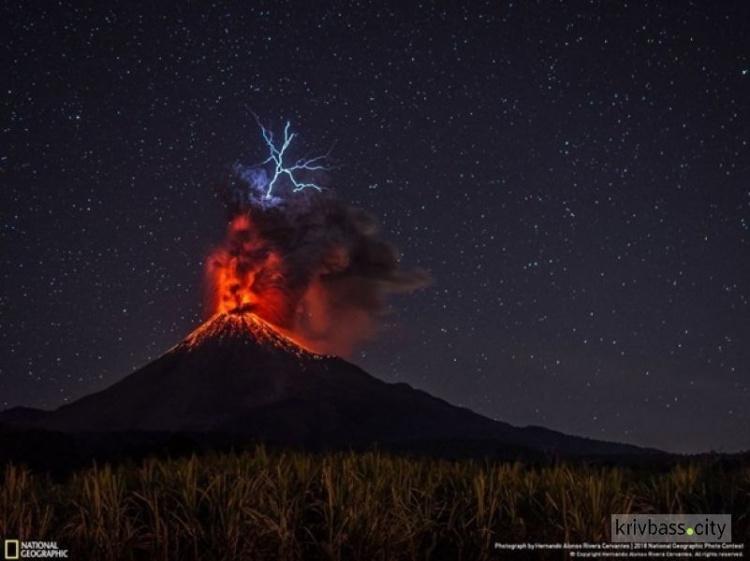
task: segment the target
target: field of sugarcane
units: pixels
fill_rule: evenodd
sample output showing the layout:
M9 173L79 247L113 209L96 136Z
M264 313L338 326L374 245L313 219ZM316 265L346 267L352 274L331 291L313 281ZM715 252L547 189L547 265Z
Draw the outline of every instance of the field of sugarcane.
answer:
M168 460L154 459L135 464L93 465L60 480L16 466L4 466L0 483L0 538L56 541L71 551L71 559L125 560L304 559L498 559L502 555L493 549L494 542L606 542L611 513L733 513L733 541L750 543L750 468L707 461L682 464L663 469L570 465L526 466L522 464L406 458L376 452L312 454L266 450L260 446L252 451ZM522 558L505 552L502 558Z

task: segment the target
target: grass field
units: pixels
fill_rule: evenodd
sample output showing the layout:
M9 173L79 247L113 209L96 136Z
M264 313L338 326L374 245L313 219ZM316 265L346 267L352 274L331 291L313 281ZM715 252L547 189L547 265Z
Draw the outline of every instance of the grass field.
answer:
M334 453L319 455L274 451L260 447L250 452L168 460L147 460L137 465L93 466L59 481L11 465L5 466L0 491L0 537L55 541L71 549L71 559L472 559L499 559L493 542L606 542L610 513L733 513L733 541L750 543L750 468L705 461L659 469L588 466L578 464L529 467L518 464L402 458L379 453ZM501 558L522 558L506 553Z

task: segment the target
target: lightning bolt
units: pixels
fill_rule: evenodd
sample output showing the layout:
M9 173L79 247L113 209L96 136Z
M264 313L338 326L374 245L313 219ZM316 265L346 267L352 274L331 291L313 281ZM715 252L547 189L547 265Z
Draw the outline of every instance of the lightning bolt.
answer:
M297 134L290 131L291 124L288 120L284 128L284 137L279 147L275 142L273 133L267 129L259 122L263 138L269 148L270 156L259 165L273 164L273 174L267 185L265 199L271 199L275 187L278 181L286 176L291 183L293 192L298 192L310 188L321 191L322 187L313 182L305 182L295 177L295 172L306 171L317 171L329 169L321 163L329 154L306 159L300 159L291 165L285 163L284 158L287 150Z

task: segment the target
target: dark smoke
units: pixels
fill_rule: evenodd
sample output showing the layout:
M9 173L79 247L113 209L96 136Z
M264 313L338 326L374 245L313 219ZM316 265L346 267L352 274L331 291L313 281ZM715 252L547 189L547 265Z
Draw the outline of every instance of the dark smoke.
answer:
M370 215L335 198L328 189L322 192L309 189L267 202L257 196L257 191L243 178L249 175L235 168L235 173L218 190L229 211L232 222L225 244L216 251L209 262L209 274L232 260L239 281L237 291L248 286L256 297L244 307L291 333L295 339L316 352L341 355L350 354L358 344L375 336L379 320L384 314L387 296L392 293L408 292L425 286L431 281L424 270L406 270L401 267L397 248L379 237L377 223ZM216 302L210 302L211 312L218 310Z

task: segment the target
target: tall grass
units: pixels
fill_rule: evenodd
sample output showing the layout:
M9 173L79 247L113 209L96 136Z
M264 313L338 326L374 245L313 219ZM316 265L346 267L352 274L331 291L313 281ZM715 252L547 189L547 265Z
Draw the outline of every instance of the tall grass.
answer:
M147 460L139 465L93 466L59 482L17 466L5 466L0 490L0 536L32 540L54 540L71 549L71 558L108 560L325 559L497 559L494 542L599 542L608 540L609 514L637 512L733 513L733 541L750 542L750 467L728 468L709 462L678 465L667 471L565 464L531 468L518 464L401 458L375 452L315 454L269 452L261 446L251 452L167 460Z

